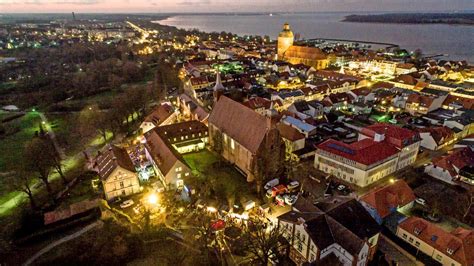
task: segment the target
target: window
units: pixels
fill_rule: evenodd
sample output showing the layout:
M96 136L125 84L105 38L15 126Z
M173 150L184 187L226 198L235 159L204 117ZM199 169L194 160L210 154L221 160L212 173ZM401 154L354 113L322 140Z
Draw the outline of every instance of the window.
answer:
M441 261L443 257L442 256L438 254L437 256L436 254L436 260Z
M124 187L124 183L122 182L120 182L120 187L123 188Z
M122 190L121 192L122 196L125 196L126 194L125 190Z
M187 172L186 171L185 176L189 176L189 172Z
M235 143L233 139L231 139L231 148L234 149L235 149Z
M315 258L314 254L311 254L311 261L310 259L311 262L315 260Z
M415 244L416 247L419 247L420 246L420 242L416 241Z
M302 243L300 242L298 242L298 249L301 253L302 251Z
M407 237L407 236L404 232L403 234L403 238L406 239Z
M177 178L181 178L181 173L178 173L177 176Z
M409 239L410 244L411 243L413 242L413 238L411 236Z

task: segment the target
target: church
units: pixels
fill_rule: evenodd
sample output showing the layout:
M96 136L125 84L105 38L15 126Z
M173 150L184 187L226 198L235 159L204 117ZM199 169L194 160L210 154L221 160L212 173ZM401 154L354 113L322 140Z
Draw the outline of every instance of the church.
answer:
M278 37L278 44L277 49L278 59L288 62L292 64L302 64L313 67L317 70L324 69L328 67L329 61L327 56L320 48L313 47L294 45L294 35L290 28L289 24L285 22L283 30L280 33Z

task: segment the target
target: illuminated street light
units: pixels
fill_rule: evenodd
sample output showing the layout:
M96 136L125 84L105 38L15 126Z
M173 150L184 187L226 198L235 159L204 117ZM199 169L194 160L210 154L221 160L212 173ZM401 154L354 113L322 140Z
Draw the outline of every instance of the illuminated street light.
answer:
M151 194L149 195L147 200L149 201L147 202L153 205L156 205L158 202L158 197L157 195L153 193L154 194Z

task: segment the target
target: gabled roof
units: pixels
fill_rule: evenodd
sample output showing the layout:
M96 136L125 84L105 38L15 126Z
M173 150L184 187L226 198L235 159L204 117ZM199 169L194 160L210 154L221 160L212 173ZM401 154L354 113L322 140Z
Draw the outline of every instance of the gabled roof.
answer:
M243 103L243 105L244 105L254 110L260 108L269 109L271 105L271 101L268 99L260 97L254 97Z
M380 227L359 202L352 198L340 197L334 197L325 202L318 203L316 207L310 203L306 204L308 208L298 206L293 210L278 217L279 220L285 221L290 223L305 224L305 229L319 249L323 249L335 243L337 243L350 253L354 255L358 254L368 239L372 237L380 232ZM301 205L300 201L306 201L305 199L301 199L296 203Z
M154 111L145 118L144 122L150 122L152 123L156 126L158 126L172 115L174 111L172 106L171 105L167 103L163 103L154 109Z
M371 139L365 139L355 142L351 144L347 144L343 142L332 139L328 139L322 143L317 146L318 149L325 151L368 166L380 161L384 160L398 153L398 149L391 145L387 145L386 141L378 142Z
M361 200L368 204L376 209L381 218L385 218L387 216L391 213L393 208L396 208L400 206L404 206L411 202L415 201L415 195L413 191L404 180L397 180L396 182L370 192L362 197Z
M146 142L146 146L148 151L162 173L162 174L166 176L176 163L176 162L180 161L186 165L180 154L176 152L173 148L169 146L167 140L162 138L156 128L146 133L145 134Z
M287 58L298 58L310 60L322 60L327 58L327 57L319 48L313 47L299 46L293 45L284 53L284 57Z
M429 133L437 144L437 145L441 145L450 140L454 137L454 135L453 131L449 128L444 126L439 126L441 127L434 127L420 128L416 130L420 133Z
M287 139L291 141L295 141L306 138L305 137L305 135L301 133L295 128L290 126L283 123L279 123L277 126L282 138Z
M474 231L461 228L456 229L450 233L445 231L441 228L421 218L412 216L403 221L399 225L399 227L414 235L429 245L463 265L474 265Z
M118 147L114 145L110 145L105 151L99 154L96 158L96 164L98 171L98 173L102 180L106 180L114 170L118 167L120 167L129 171L135 172L135 168L131 159L126 149Z
M370 137L374 137L376 133L385 135L385 140L389 143L397 147L398 148L402 148L415 142L419 141L419 136L417 132L407 129L394 125L386 123L378 123L366 127L361 130L360 133L366 136Z
M225 96L221 96L215 105L208 120L210 124L214 125L221 131L236 141L251 152L256 154L267 132L267 118L257 113L243 105Z
M449 171L450 175L453 177L457 175L460 169L466 166L474 166L474 151L469 147L463 147L465 148L454 149L453 153L433 159L432 162L435 166L445 170Z

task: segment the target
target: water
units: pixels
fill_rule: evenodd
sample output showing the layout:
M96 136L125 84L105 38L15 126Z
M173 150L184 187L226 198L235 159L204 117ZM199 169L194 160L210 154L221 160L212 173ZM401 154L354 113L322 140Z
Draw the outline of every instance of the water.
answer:
M258 14L222 15L218 14L208 15L183 15L173 16L158 22L162 24L187 29L192 29L196 28L205 32L224 31L235 33L241 35L268 35L274 40L280 31L284 22L289 22L294 33L300 33L302 38L326 38L393 43L410 51L420 48L426 54L449 54L448 58L454 60L466 60L474 64L474 26L437 24L390 24L341 22L343 17L352 13L296 13L294 14L273 14L273 16Z

